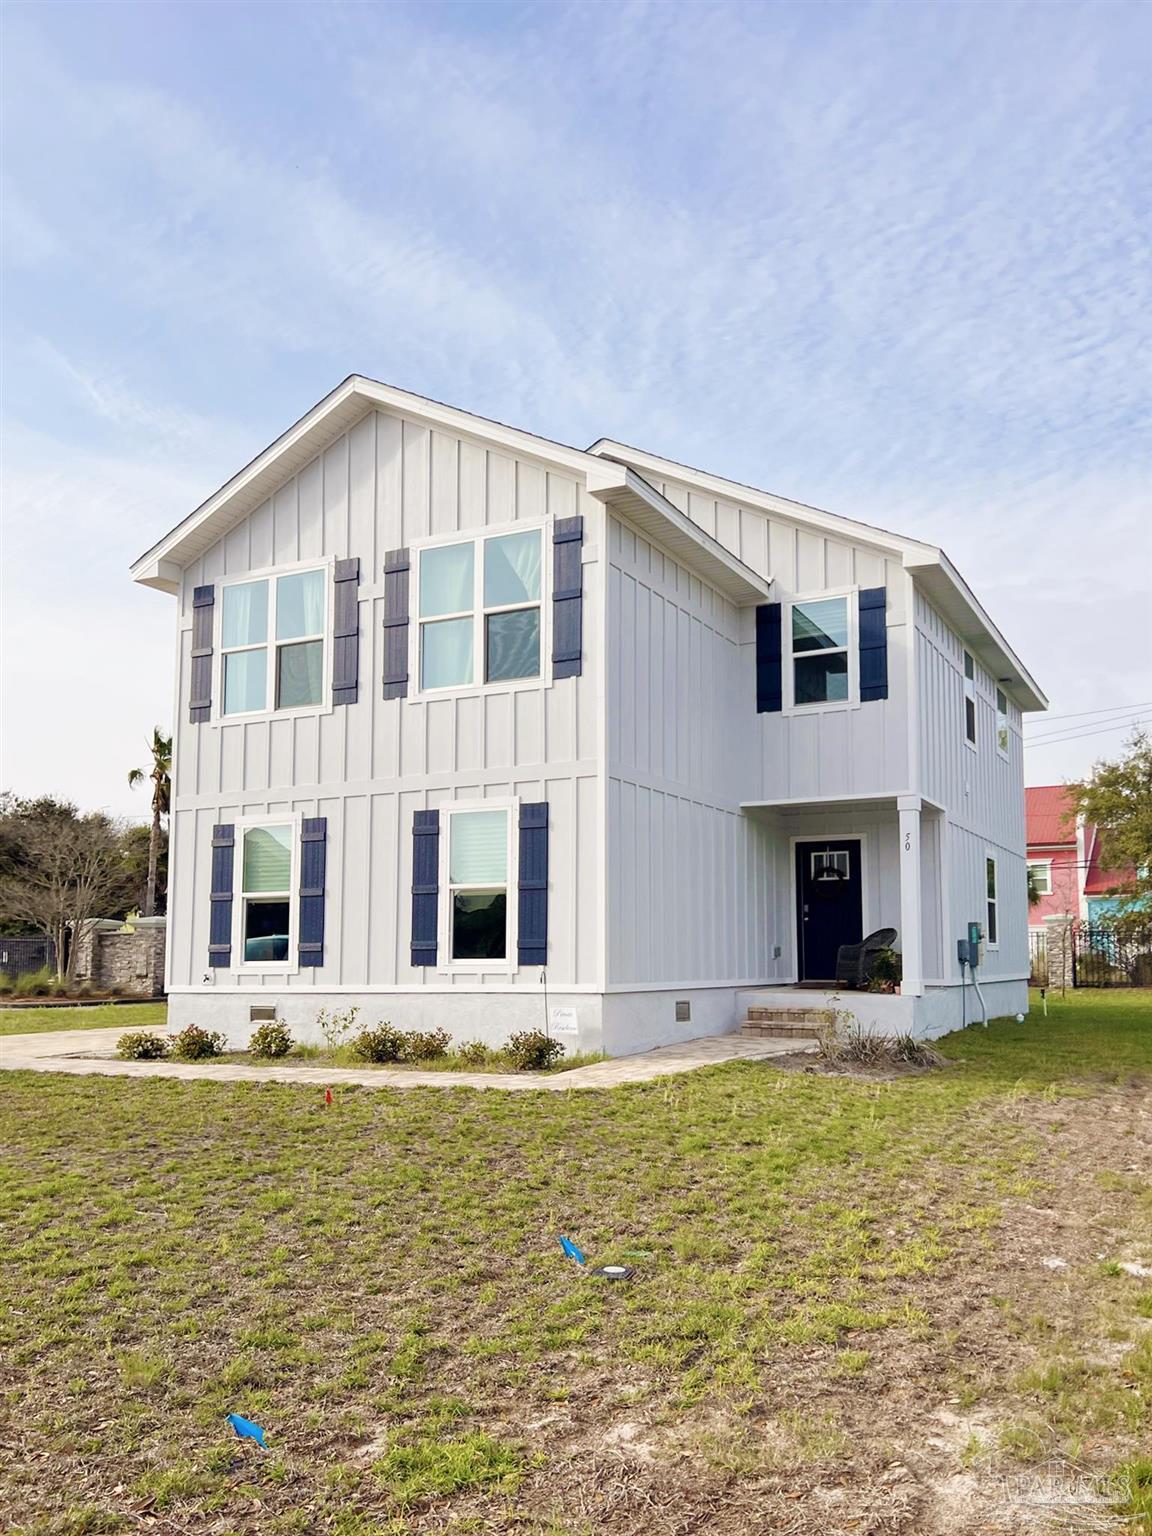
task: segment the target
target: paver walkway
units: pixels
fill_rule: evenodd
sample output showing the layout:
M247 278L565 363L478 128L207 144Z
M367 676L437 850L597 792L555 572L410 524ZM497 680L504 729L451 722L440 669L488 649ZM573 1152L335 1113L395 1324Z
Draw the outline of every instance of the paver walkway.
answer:
M0 1069L139 1077L291 1083L325 1086L353 1085L372 1088L461 1087L521 1091L539 1089L554 1091L583 1088L604 1088L644 1081L737 1059L758 1060L797 1051L795 1040L750 1040L735 1034L707 1037L572 1069L558 1074L423 1071L397 1068L339 1068L280 1065L263 1067L234 1064L122 1061L115 1057L111 1030L64 1031L0 1037Z

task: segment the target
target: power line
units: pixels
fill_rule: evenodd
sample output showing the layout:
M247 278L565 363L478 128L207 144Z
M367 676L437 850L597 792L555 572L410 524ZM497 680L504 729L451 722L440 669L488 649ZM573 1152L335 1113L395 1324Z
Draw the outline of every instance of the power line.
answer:
M1152 701L1146 701L1124 706L1114 706L1063 715L1056 715L1046 714L1025 721L1025 725L1049 725L1055 721L1062 721L1104 714L1118 714L1128 710L1137 710L1152 707Z
M1041 745L1049 746L1145 724L1152 720L1152 716L1138 716L1133 718L1118 720L1110 723L1064 733L1056 733L1047 737L1032 738L1024 742L1025 747L1029 749Z

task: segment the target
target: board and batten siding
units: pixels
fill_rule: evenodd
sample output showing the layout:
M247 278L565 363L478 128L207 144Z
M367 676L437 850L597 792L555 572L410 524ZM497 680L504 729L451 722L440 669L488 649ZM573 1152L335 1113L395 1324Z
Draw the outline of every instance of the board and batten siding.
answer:
M997 950L987 950L982 974L991 979L1028 974L1025 801L1023 787L1022 715L1017 705L1008 697L1008 755L997 751L996 679L975 659L977 742L975 750L966 743L964 721L964 642L919 591L915 598L916 671L921 788L924 795L947 809L944 837L945 898L948 902L948 952L943 956L946 978L960 975L954 945L968 921L985 921L985 855L990 850L998 860L1000 940Z
M905 576L900 559L874 547L835 538L817 528L808 529L761 509L700 491L672 478L654 482L667 499L760 575L773 582L772 600L784 602L849 587L886 587L889 698L860 706L796 714L776 713L754 716L752 779L744 786L743 799L790 799L866 793L890 793L909 785L907 695L910 645ZM753 609L741 612L740 696L754 698L755 634Z
M539 971L466 975L410 966L412 813L462 800L548 800L551 826L549 979L559 984L594 985L603 969L596 909L602 810L597 808L600 719L596 667L546 686L434 699L383 699L384 553L433 536L554 517L585 516L584 617L586 638L603 625L597 546L604 508L584 492L576 474L387 412L373 410L285 483L183 573L172 826L172 986L199 984L206 968L210 848L212 824L251 815L324 815L328 820L327 919L324 965L295 974L230 971L245 987L456 986L539 984ZM216 719L196 726L187 722L193 588L291 563L350 557L360 559L360 683L357 703L289 717L228 721ZM544 560L551 570L552 546L546 532Z
M740 610L621 519L609 518L607 560L607 690L609 983L707 986L764 977L778 920L779 876L767 830L739 812L755 699L741 699Z

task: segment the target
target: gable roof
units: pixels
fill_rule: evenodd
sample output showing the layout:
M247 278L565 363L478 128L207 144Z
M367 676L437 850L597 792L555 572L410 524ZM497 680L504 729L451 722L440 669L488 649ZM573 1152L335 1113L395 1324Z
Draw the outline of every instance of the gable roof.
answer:
M1025 791L1026 815L1026 842L1029 847L1048 847L1069 846L1075 848L1077 844L1075 808L1069 790L1063 785L1027 787Z
M374 409L397 413L542 463L567 468L582 478L590 494L628 517L737 603L761 603L769 593L770 584L671 503L644 477L643 468L694 481L780 516L885 550L898 557L956 631L1025 710L1046 709L1046 698L941 549L679 465L604 438L583 451L353 373L135 561L130 571L137 582L169 593L178 592L182 570L341 435Z

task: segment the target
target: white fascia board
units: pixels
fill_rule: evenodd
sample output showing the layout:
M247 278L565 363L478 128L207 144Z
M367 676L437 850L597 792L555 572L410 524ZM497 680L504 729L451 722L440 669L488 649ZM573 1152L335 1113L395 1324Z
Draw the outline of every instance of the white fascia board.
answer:
M283 483L371 410L380 409L466 436L472 440L584 476L588 466L596 467L599 461L579 450L358 375L352 374L170 531L129 568L135 581L167 591L177 590L166 577L160 581L156 573L159 564L174 565L178 573Z
M589 494L626 518L633 525L740 606L767 601L771 583L752 570L629 467L607 459L587 468L587 486Z
M835 537L861 543L902 556L915 552L936 553L934 546L816 508L704 471L687 466L603 437L588 448L588 453L686 483L738 504L758 509L787 520L800 527L816 528Z
M930 558L906 557L904 563L914 579L973 653L979 657L1005 692L1014 698L1024 712L1044 711L1048 706L1048 699L977 599L962 576L942 550L933 550Z

